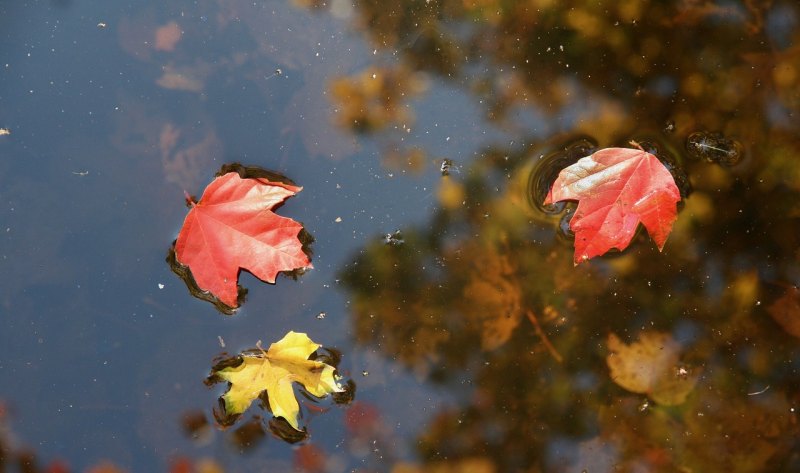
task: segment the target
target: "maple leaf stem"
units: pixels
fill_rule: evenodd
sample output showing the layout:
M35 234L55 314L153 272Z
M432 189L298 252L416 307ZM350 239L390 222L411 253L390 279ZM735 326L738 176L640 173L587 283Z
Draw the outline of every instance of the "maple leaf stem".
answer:
M645 151L642 147L638 142L634 140L630 140L629 143L631 145L642 151Z
M542 329L536 317L531 310L527 310L526 313L528 318L534 326L536 332L553 358L559 363L563 363L563 358L549 340L549 339Z
M190 194L185 190L184 189L184 194L187 204L191 205L192 207L196 205L196 203Z

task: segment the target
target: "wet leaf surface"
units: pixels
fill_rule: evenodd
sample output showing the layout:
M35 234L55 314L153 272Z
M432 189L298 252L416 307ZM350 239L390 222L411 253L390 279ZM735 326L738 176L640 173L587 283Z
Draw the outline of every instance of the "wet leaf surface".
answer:
M643 224L659 248L663 249L677 215L677 204L680 200L680 193L671 174L655 156L641 149L615 148L605 148L581 159L561 171L546 198L544 204L549 205L562 200L578 200L578 206L570 222L570 228L575 234L575 250L574 261L576 265L591 258L604 254L614 248L622 250L628 247L639 224Z
M310 267L310 260L303 251L302 242L297 238L303 226L293 220L274 214L271 210L302 188L260 178L242 179L237 172L230 172L215 179L206 189L198 203L190 202L191 207L175 243L175 253L177 262L188 267L199 288L212 294L229 307L238 307L238 295L237 282L240 269L245 269L266 282L274 283L278 272Z
M208 379L209 383L224 381L230 383L228 389L222 397L223 409L219 418L225 425L229 425L248 409L252 402L263 395L268 399L269 410L274 416L284 418L294 430L300 431L299 418L300 408L295 396L293 383L298 383L309 393L318 398L323 398L330 394L343 391L335 374L335 367L309 358L320 346L312 341L306 334L289 331L283 339L270 345L267 350L251 350L234 359L221 361L213 368Z

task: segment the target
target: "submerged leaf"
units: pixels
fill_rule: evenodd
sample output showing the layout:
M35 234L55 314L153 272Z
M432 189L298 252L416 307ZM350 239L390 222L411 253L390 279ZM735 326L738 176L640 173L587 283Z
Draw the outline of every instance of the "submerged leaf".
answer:
M275 417L283 417L295 430L301 430L298 423L299 405L295 397L293 386L294 382L300 383L311 395L321 398L329 394L345 391L337 382L335 367L319 361L308 359L320 346L312 341L306 334L290 331L284 338L270 346L268 350L250 351L242 354L240 364L233 366L225 362L220 363L212 371L209 379L221 379L231 382L228 391L222 396L226 416L237 416L243 413L263 392L267 392L270 410Z
M698 372L692 372L681 364L679 358L680 345L667 333L655 332L643 332L640 336L639 341L626 345L613 333L608 336L608 348L610 352L606 359L612 380L621 387L631 392L646 394L657 403L665 405L677 405L683 403L698 381Z

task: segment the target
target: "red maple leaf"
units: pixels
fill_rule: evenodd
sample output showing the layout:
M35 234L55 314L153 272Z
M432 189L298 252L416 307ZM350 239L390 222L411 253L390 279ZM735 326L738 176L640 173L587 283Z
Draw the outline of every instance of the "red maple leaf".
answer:
M302 244L297 237L303 226L291 219L277 215L270 210L303 188L271 181L265 178L241 178L237 172L230 172L217 178L207 186L199 202L190 202L192 206L178 235L175 246L176 261L189 268L197 285L201 290L209 292L229 307L237 307L237 283L239 270L244 268L263 281L274 283L277 273L311 266L308 256L302 250Z
M629 244L639 223L643 224L661 251L677 217L677 204L680 200L680 193L670 172L655 156L641 149L615 148L605 148L579 160L562 170L545 199L545 205L564 200L576 200L580 202L569 225L575 234L575 264L605 253L613 247L623 251Z

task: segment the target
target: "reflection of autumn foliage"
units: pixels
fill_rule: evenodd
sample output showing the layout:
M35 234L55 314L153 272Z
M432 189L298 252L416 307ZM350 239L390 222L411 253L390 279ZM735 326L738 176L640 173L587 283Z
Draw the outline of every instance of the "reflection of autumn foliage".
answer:
M694 471L722 471L726 472L755 471L794 471L791 467L787 469L781 468L779 459L788 453L792 441L784 436L797 429L791 423L790 406L778 396L771 396L754 403L752 399L720 399L719 393L712 391L702 392L674 417L667 411L643 410L640 399L626 398L601 409L599 419L604 427L601 436L606 442L613 442L620 450L621 464L632 470L669 472L680 470L682 465L692 464ZM653 433L643 436L643 432Z
M155 38L154 49L162 51L174 51L177 44L181 37L181 28L175 21L171 21L165 25L159 27L155 32Z
M466 250L471 254L478 256L473 262L473 270L463 290L463 312L475 319L473 323L481 326L481 348L488 350L492 350L501 346L509 339L522 319L521 289L514 279L514 268L507 254L497 255L489 249L476 248Z
M49 462L44 466L40 466L41 462L34 451L20 445L11 428L8 410L4 401L0 399L0 472L17 471L24 473L69 473L76 470L72 469L65 461L56 459ZM84 471L87 473L125 473L123 470L106 461L102 461Z
M187 138L181 136L185 131L177 128L171 123L165 123L161 130L159 146L163 168L167 180L189 189L195 185L210 162L222 152L221 142L213 130L202 136L192 136L198 141L186 143Z
M420 438L419 451L426 467L454 467L479 455L497 471L517 471L536 465L544 471L568 471L590 465L623 465L632 470L759 471L784 461L798 430L788 404L796 395L793 376L780 366L797 355L794 346L767 314L766 306L778 322L794 316L795 299L792 290L770 295L763 273L782 280L797 271L797 259L777 257L797 252L784 240L798 241L788 228L797 218L791 214L765 214L762 210L778 190L747 192L723 169L706 163L688 166L696 185L661 256L640 233L631 249L578 270L571 265L571 245L556 241L554 223L527 206L524 182L532 169L524 155L501 149L486 156L510 156L507 162L479 161L462 183L448 177L441 195L443 208L424 229L404 230L404 245L369 244L344 277L351 294L356 339L458 391L470 388L470 402L439 412ZM648 347L605 342L612 331L628 341L645 328L659 330ZM573 454L542 460L555 439L576 439ZM537 316L545 336L564 359L560 365L524 314L528 311ZM720 467L706 446L711 444L719 456L728 448L743 452ZM757 439L745 447L719 433L720 424L743 438ZM639 379L615 380L631 391L649 394L634 397L614 387L615 378L626 371ZM609 370L605 359L613 351L633 357ZM509 167L514 178L497 188L495 178ZM722 189L727 205L719 205L712 189ZM770 306L759 302L768 296L778 301Z
M636 2L507 2L496 0L423 2L408 0L391 9L379 0L358 1L358 22L377 49L395 53L412 69L431 72L465 86L487 105L487 116L499 119L521 108L533 107L553 118L563 112L578 111L582 130L594 132L602 140L618 138L637 126L660 130L669 119L675 122L678 133L702 127L751 140L764 140L770 127L752 127L740 112L761 113L770 108L797 110L799 105L795 89L800 79L800 65L795 31L766 27L765 18L797 15L797 9L784 2L736 2L723 6L707 1ZM360 116L360 124L380 120L381 110L375 117ZM361 80L352 84L366 89L367 84ZM596 120L604 126L590 126Z
M466 183L465 190L454 191L452 186L461 186L447 179L448 191L439 195L448 203L450 193L469 196L466 205L443 211L428 233L404 232L404 244L391 246L379 241L369 245L362 256L344 278L350 287L358 288L354 301L356 338L363 343L377 339L382 350L423 371L446 362L461 364L479 358L481 350L492 351L504 346L517 334L517 342L525 346L525 351L549 352L558 358L554 348L538 343L552 327L576 312L575 296L584 295L586 290L576 286L576 280L560 276L573 269L571 261L553 257L528 241L530 236L523 224L528 220L528 213L521 205L524 191L515 185L502 197L475 205L487 190L478 181ZM546 267L556 279L536 276L539 267ZM460 230L455 234L448 231L451 226ZM565 298L567 290L574 291Z
M644 136L678 158L695 191L686 199L662 256L643 244L635 246L576 271L568 261L571 248L555 240L557 216L547 216L526 206L526 189L519 185L549 146L536 137L516 136L529 146L490 147L461 177L443 182L439 194L442 211L414 231L404 230L404 246L367 245L344 278L351 293L356 340L431 376L431 380L461 393L470 388L468 401L439 413L417 443L425 471L440 467L450 472L477 458L497 471L796 471L797 401L795 370L799 313L797 290L800 256L800 131L798 127L800 71L800 5L789 0L716 2L703 0L588 2L471 0L403 1L390 8L378 0L359 0L355 20L378 51L398 62L384 67L427 73L472 94L487 118L486 126L519 135L514 119L528 111L554 130L589 134L602 148ZM720 132L696 147L726 145L744 150L742 161L729 167L694 161L684 145L692 132ZM343 126L353 131L353 123L387 123L386 111L358 105ZM369 97L369 83L351 79L347 97ZM383 132L387 126L368 126L357 131ZM704 150L725 157L726 149ZM636 396L615 387L615 379ZM604 361L613 352L611 368Z
M355 132L375 132L391 126L410 127L413 116L406 102L425 88L424 81L415 75L408 68L369 68L354 77L336 79L330 86L331 92L338 108L337 119L339 125Z
M492 462L485 458L475 457L477 458L467 458L454 461L441 461L425 465L424 467L412 464L398 463L392 468L391 473L494 473L496 470Z
M787 333L795 337L800 338L800 291L797 287L790 288L769 307L768 311L773 318L783 329Z

